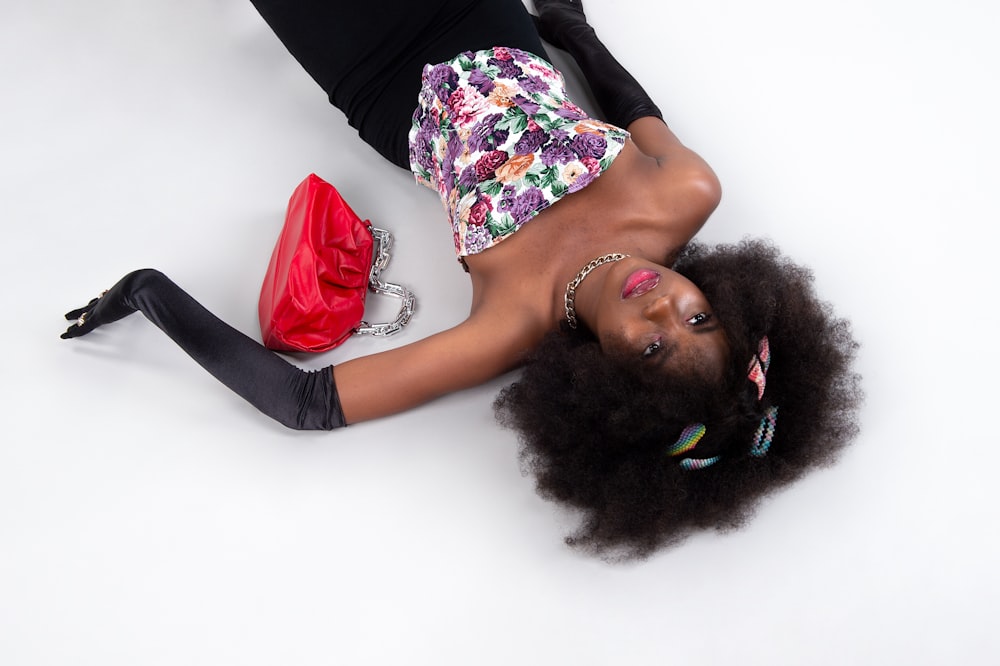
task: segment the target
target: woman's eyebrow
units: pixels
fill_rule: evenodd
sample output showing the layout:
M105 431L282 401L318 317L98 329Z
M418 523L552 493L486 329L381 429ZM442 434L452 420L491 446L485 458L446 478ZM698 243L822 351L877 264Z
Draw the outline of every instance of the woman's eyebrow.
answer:
M714 322L705 326L696 327L694 330L694 333L699 334L709 333L714 332L720 329L720 325L718 322Z

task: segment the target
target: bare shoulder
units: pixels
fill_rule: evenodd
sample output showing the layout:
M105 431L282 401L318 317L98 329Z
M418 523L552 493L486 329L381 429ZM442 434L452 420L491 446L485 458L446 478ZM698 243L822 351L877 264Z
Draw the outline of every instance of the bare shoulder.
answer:
M708 164L700 155L683 144L667 125L656 118L642 118L632 123L629 128L633 144L640 154L654 160L656 167L653 177L663 181L675 181L679 186L694 188L717 203L721 193L721 187L717 176Z
M645 213L671 227L671 231L677 232L688 241L702 227L721 200L721 185L715 173L702 157L684 145L663 122L656 118L642 118L628 126L631 138L608 173Z

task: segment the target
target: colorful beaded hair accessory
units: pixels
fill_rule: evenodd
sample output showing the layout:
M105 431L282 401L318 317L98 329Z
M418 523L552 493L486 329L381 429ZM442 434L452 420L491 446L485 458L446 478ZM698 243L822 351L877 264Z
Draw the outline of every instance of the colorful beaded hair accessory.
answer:
M765 456L771 444L775 430L778 407L772 405L766 411L754 435L750 449L750 454L755 457L761 457Z
M700 423L695 423L685 427L677 441L667 450L667 454L673 457L689 451L694 448L704 435L706 431L705 425Z
M758 387L758 401L762 398L765 390L766 382L766 373L770 364L770 354L768 338L765 335L759 342L757 354L753 357L749 365L747 377Z
M750 449L750 455L756 457L765 456L772 442L776 427L776 421L778 410L777 406L771 406L765 412L753 437ZM749 364L747 378L757 386L759 402L762 398L766 387L766 374L770 365L770 352L768 338L764 335L759 343L757 352ZM676 442L667 449L667 455L674 457L693 450L705 434L707 430L704 424L694 423L684 428ZM685 457L677 463L683 470L696 470L708 467L720 460L720 455L707 458L695 458Z
M686 426L677 441L667 450L668 455L673 457L687 452L695 448L698 443L704 435L706 431L705 425L700 423L697 423ZM690 458L685 458L680 461L679 465L682 469L691 470L700 469L715 463L720 459L717 455L713 457L704 459Z

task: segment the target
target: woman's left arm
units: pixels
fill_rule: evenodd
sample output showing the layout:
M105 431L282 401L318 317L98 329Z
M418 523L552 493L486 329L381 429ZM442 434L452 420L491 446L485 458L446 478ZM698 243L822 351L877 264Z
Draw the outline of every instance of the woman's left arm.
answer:
M674 168L680 171L686 171L705 180L705 184L718 188L718 180L711 168L697 153L686 147L663 121L656 117L646 116L631 122L626 128L633 141L642 153L659 161L662 166Z

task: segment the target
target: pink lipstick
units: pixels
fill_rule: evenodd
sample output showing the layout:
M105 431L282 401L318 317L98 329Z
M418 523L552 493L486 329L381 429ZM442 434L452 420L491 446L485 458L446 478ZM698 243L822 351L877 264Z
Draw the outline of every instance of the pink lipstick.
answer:
M624 281L621 293L621 297L624 299L640 296L655 288L659 283L661 277L659 273L649 269L639 269L631 273Z

